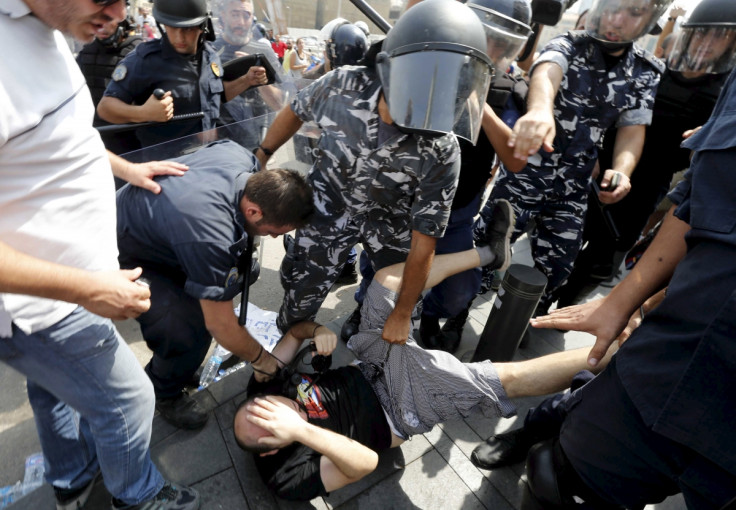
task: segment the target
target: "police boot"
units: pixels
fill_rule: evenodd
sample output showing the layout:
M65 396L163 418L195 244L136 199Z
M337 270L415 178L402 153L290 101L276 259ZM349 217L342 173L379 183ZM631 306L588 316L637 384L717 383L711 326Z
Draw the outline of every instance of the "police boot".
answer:
M517 463L526 459L528 452L538 439L522 427L522 428L499 434L490 437L483 443L475 448L471 454L471 462L478 467L485 469L493 469Z
M344 342L348 342L350 338L354 335L358 333L361 320L361 305L359 304L342 326L340 334L341 338Z
M419 331L422 342L427 349L439 349L440 347L439 341L440 329L438 317L422 314Z
M355 263L346 263L336 281L337 284L352 284L357 283L358 279L358 275L356 270Z
M156 408L164 419L175 427L190 430L197 430L205 426L208 419L209 415L196 401L184 392L172 398L156 398Z
M463 329L469 314L469 308L466 308L454 317L449 317L443 326L442 326L440 334L440 349L449 353L454 353L457 349L461 340Z

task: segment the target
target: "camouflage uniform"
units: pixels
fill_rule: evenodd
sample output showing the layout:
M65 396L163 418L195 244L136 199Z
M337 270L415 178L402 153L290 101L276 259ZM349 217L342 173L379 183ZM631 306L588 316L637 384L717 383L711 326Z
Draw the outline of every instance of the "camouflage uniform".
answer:
M369 68L345 66L326 75L301 91L290 106L295 114L305 122L313 121L323 130L319 141L320 153L307 178L314 190L316 212L310 225L297 231L294 246L285 256L281 269L281 279L285 294L278 320L278 327L284 332L297 321L313 319L344 265L349 249L361 241L375 269L405 260L410 248L412 230L434 237L442 237L449 215L459 173L459 148L454 135L431 137L401 133L393 127L380 122L378 111L381 84L374 70Z
M580 247L591 177L603 136L609 126L647 125L651 123L653 103L663 64L637 45L628 49L612 69L607 70L601 47L583 32L569 32L550 41L533 67L543 62L557 63L563 69L563 79L554 102L556 133L553 153L541 151L529 158L526 168L516 175L502 167L492 193L475 226L476 239L482 238L494 201L503 197L511 203L517 216L512 243L524 232L530 219L537 222L529 236L535 265L547 275L549 282L541 304L548 307L550 293L562 284L570 273Z

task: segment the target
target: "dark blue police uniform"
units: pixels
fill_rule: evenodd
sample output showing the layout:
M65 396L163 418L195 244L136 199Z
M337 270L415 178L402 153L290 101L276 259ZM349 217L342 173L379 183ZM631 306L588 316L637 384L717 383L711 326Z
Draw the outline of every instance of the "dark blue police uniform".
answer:
M157 195L129 184L117 192L119 260L122 268L143 267L143 276L151 282L151 309L138 317L144 339L155 354L145 369L152 380L157 398L176 397L202 363L212 339L206 328L199 300L228 301L233 299L241 288L237 262L247 243L245 220L240 208L246 182L256 168L256 160L252 153L230 140L215 143L176 160L188 165L190 169L182 177L166 176L157 178L163 191Z
M116 98L128 104L142 105L147 101L155 89L160 88L166 91L171 91L174 102L174 115L203 112L205 118L138 128L137 135L143 146L149 146L216 127L224 86L221 79L222 69L220 60L210 42L203 42L200 51L193 55L181 55L173 48L166 37L141 44L118 65L113 73L113 80L109 85L104 95Z
M689 172L669 197L678 205L675 214L692 227L686 236L688 250L673 275L664 301L646 317L605 371L571 398L560 438L564 452L584 482L609 501L632 508L663 499L667 495L682 491L689 508L721 508L736 496L736 442L733 438L736 419L736 245L736 125L736 74L732 72L717 103L712 117L702 130L683 144L695 152Z

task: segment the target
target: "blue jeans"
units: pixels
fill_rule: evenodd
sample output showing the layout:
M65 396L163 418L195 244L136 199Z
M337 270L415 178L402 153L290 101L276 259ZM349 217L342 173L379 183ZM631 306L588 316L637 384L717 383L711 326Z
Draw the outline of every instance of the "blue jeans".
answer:
M14 326L12 338L0 338L0 360L26 376L29 400L34 412L35 421L46 463L45 477L47 482L58 488L79 488L85 486L101 469L106 487L113 496L128 504L136 504L152 498L163 486L164 480L150 458L149 446L155 402L151 383L130 349L118 334L111 322L78 307L73 313L49 328L27 335Z

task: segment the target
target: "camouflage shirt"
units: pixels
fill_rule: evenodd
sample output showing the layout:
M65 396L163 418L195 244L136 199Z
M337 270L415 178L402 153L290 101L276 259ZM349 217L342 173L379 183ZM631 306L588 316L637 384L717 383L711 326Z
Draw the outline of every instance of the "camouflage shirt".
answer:
M555 169L557 174L569 173L571 177L589 177L596 160L598 148L602 146L603 136L609 126L647 125L651 124L653 103L661 73L664 69L663 63L638 46L632 45L611 69L607 70L606 62L600 45L584 32L575 30L554 38L547 44L533 66L531 72L542 62L553 62L560 66L563 72L563 79L554 102L554 113L556 125L555 150L548 154L541 151L528 159L532 167Z
M323 130L319 142L320 152L309 175L309 180L315 191L315 204L326 216L339 216L346 213L356 221L379 224L385 220L435 238L443 235L456 189L460 166L459 147L454 134L432 137L397 132L379 144L379 123L378 105L381 89L380 81L372 68L345 66L324 76L301 91L290 105L294 113L305 122L313 121Z

